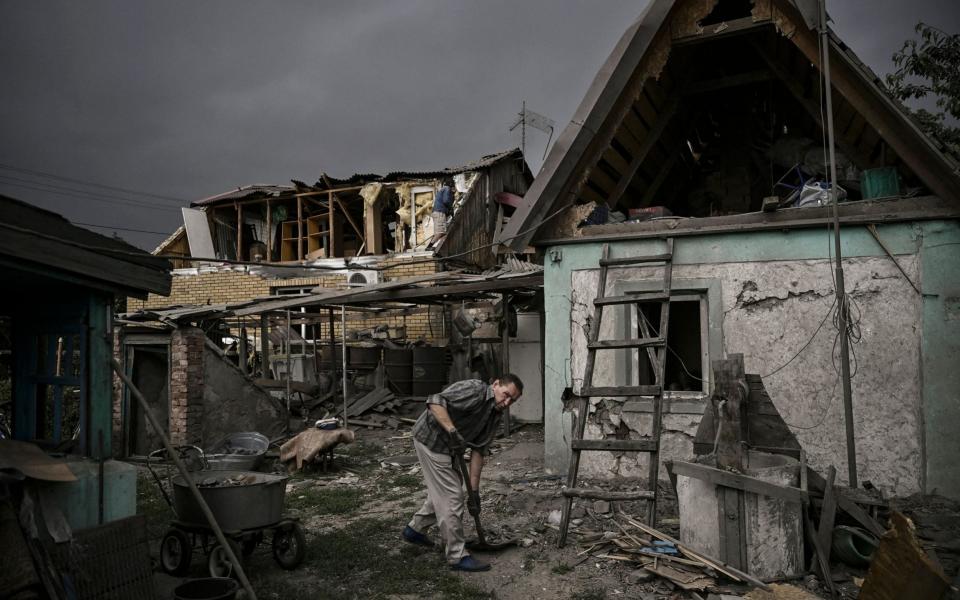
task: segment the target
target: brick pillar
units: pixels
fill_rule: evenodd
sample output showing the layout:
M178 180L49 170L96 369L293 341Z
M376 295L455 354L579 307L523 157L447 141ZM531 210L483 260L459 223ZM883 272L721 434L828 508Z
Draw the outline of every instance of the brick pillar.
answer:
M171 441L174 445L202 444L202 430L204 382L204 369L203 362L205 339L204 333L197 327L182 327L175 329L171 336L171 352L170 393L171 403L169 415L169 429Z

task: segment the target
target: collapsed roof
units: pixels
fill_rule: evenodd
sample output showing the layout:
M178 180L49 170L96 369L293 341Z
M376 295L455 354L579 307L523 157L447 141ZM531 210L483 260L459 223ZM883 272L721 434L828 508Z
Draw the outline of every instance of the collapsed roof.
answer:
M543 224L576 204L594 203L624 212L663 205L679 216L708 217L759 211L763 198L778 193L778 185L790 185L791 172L824 180L822 91L815 2L804 0L653 0L638 20L629 27L594 80L569 125L559 137L525 199L503 231L503 237L516 251L546 236ZM838 179L850 189L852 200L861 197L860 176L865 170L881 167L894 168L908 195L930 192L950 202L960 202L958 159L936 140L923 134L902 106L885 93L881 82L832 31L829 37L836 142L841 170Z

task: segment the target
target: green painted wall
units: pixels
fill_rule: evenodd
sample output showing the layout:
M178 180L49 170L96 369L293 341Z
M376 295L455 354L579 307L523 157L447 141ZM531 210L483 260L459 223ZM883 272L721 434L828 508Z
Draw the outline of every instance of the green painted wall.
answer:
M957 427L960 422L960 323L960 225L956 222L936 222L922 226L923 314L922 366L926 461L925 490L954 498L960 497L960 468L956 465L960 454L960 437L957 433Z

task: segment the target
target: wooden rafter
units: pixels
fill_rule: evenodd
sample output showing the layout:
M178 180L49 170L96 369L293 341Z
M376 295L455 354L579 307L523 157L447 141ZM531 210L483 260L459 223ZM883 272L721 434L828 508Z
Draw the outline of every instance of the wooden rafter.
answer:
M679 99L675 97L667 102L654 124L645 137L640 143L638 153L634 155L625 172L621 176L609 198L608 206L616 206L633 177L651 149L658 141L660 136L677 111L679 104Z

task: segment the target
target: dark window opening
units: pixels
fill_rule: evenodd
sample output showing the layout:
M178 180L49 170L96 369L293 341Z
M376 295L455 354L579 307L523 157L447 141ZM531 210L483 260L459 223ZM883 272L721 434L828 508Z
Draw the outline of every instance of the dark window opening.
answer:
M702 392L702 331L700 300L683 300L670 302L664 390L669 391ZM661 305L657 303L641 303L638 308L638 314L633 320L635 330L630 334L639 337L659 337L661 310ZM656 384L656 373L651 362L649 350L641 349L638 353L638 385ZM646 323L646 332L641 323Z

